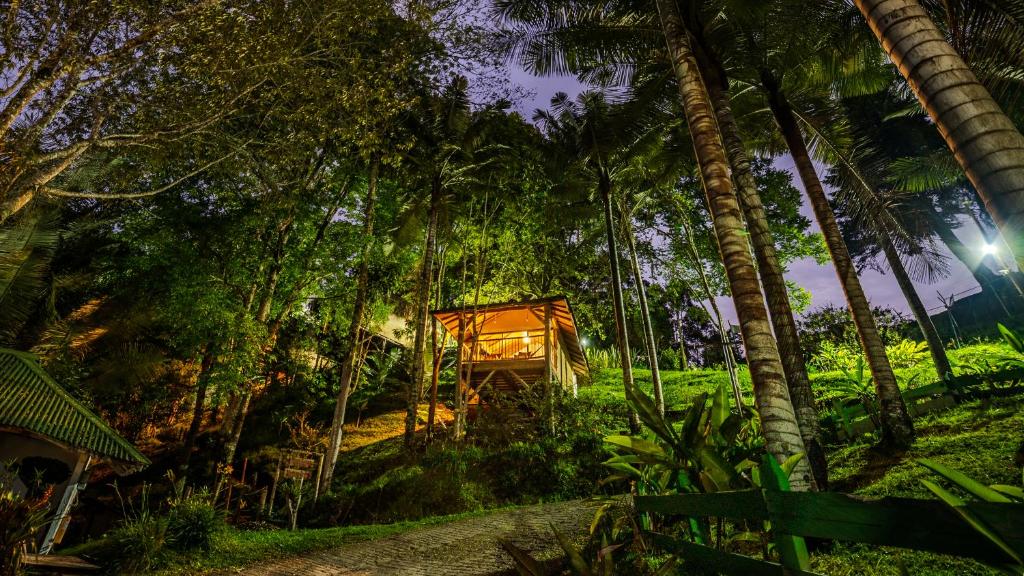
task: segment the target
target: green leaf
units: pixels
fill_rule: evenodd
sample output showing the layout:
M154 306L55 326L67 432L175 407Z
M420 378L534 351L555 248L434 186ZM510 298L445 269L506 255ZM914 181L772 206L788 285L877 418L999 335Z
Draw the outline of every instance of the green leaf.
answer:
M711 493L720 492L721 488L712 476L705 470L699 473L699 479L705 493Z
M605 462L604 465L613 470L624 474L626 479L641 479L643 475L640 470L628 464L620 463L611 463ZM618 478L609 478L605 481L610 481L617 480Z
M694 440L699 432L701 420L704 415L705 408L707 401L707 394L703 393L696 397L685 415L680 433L682 438L687 444L679 448L688 452L693 448Z
M621 447L636 453L662 457L665 453L662 447L651 441L643 438L621 435L612 435L604 439L606 443Z
M922 458L917 460L917 463L931 470L957 485L961 488L977 497L989 502L996 502L1007 503L1012 501L1004 495L970 478L958 471L947 467L931 460Z
M524 550L518 547L508 540L502 539L498 542L504 550L511 556L517 572L521 576L546 576L542 565Z
M783 472L787 478L791 476L793 472L798 463L803 459L805 453L798 453L791 456L784 461L780 466Z
M636 454L617 454L603 463L606 464L631 464L644 463L645 460Z
M674 556L659 567L654 576L666 576L675 572L675 570L677 559Z
M727 418L730 416L729 403L729 397L726 387L723 382L716 390L712 401L711 414L711 425L714 431L720 431Z
M1010 485L1001 485L997 484L989 487L1012 498L1024 501L1024 489Z
M716 484L721 487L727 488L733 484L737 474L734 467L723 457L717 452L712 449L706 447L700 450L699 455L701 463L707 473L714 479Z
M1024 354L1024 339L1023 337L1001 323L997 323L997 327L1005 341L1018 353Z
M602 521L609 511L614 505L611 501L602 505L596 512L590 526L590 534L592 535L596 533L601 521Z
M662 415L658 410L652 399L642 392L634 388L625 390L625 394L631 406L633 406L643 423L649 428L658 436L671 445L677 444L677 438L671 426L667 423Z
M1024 564L1024 559L1011 547L1003 540L1001 536L992 529L982 520L974 515L966 506L963 500L934 483L928 480L921 480L923 484L940 499L948 505L978 532L998 546L1011 558L1018 563Z
M726 447L735 444L736 439L742 429L743 425L746 421L746 417L739 414L730 414L719 428L719 432L725 442Z
M569 558L571 566L574 572L580 576L593 576L590 568L572 542L552 524L552 529L559 544Z

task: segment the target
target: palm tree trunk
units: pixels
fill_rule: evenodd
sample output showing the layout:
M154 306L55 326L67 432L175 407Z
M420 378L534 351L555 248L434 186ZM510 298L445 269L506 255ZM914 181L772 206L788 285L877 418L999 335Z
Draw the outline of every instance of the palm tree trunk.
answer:
M650 368L652 373L653 393L656 405L660 413L664 414L665 408L662 383L657 355L657 348L652 325L646 291L636 251L634 232L631 219L628 214L623 211L623 222L632 271L636 284L637 294L641 311L642 326L648 350Z
M433 274L433 264L442 186L438 177L432 184L430 208L416 301L415 333L412 357L409 373L412 378L406 391L406 412L404 444L407 449L412 449L414 442L420 392L425 372L424 363L426 336L426 328Z
M620 357L620 364L623 375L623 385L628 397L634 389L634 384L631 355L626 327L626 322L618 257L618 249L615 237L611 196L611 182L607 174L602 172L598 184L599 191L603 204L610 265L610 281L613 299L613 310L615 317L616 339ZM634 411L630 409L630 429L635 434L640 432L640 426L638 418Z
M426 427L426 440L428 444L433 441L435 433L435 428L436 412L438 397L438 387L441 367L448 334L447 330L444 331L440 341L438 341L437 330L437 323L432 321L432 342L433 356L431 382L429 394L429 400L428 415Z
M790 151L829 251L849 306L873 377L877 395L879 399L883 447L898 448L909 446L914 434L913 425L899 390L898 384L887 357L884 343L878 331L868 301L824 190L816 172L794 114L774 79L768 74L764 74L761 81L769 96L769 105Z
M813 392L805 363L804 354L783 273L768 224L766 213L751 170L751 165L733 114L724 78L718 78L714 66L701 67L714 75L707 84L729 160L740 206L743 212L772 323L790 395L818 490L826 490L828 485L827 462L820 438L819 421Z
M880 245L892 272L906 299L927 343L939 378L944 379L952 377L953 373L952 367L946 354L944 345L910 277L901 260L897 250L888 234L879 226L875 231Z
M938 129L1004 234L1019 265L1024 267L1024 137L970 70L917 0L854 0L892 61L901 72Z
M372 256L376 195L380 164L379 160L375 159L371 161L367 184L367 192L364 205L364 215L363 232L364 240L357 279L357 288L347 338L347 347L342 361L338 395L332 421L327 452L321 473L320 488L329 492L341 445L346 410L353 383L357 377L357 365L359 357L359 338L369 294L369 267Z
M729 163L709 98L702 81L690 43L688 33L679 14L675 0L658 0L657 4L684 108L704 184L709 209L739 320L754 388L755 401L760 415L767 450L780 461L806 451L790 397L782 364L771 328L743 224L741 213L731 180ZM802 459L790 479L794 490L806 490L814 484L808 461Z

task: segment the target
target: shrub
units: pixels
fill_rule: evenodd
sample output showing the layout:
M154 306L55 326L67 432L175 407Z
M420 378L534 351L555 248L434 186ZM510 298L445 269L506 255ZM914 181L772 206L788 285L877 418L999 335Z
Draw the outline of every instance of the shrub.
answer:
M105 538L105 543L97 552L98 558L110 574L129 575L144 574L162 565L166 557L167 531L167 519L146 513L134 518L126 519L122 526L110 532Z
M682 353L673 348L665 348L659 352L659 368L665 370L680 370L685 367Z
M930 361L929 351L926 343L904 339L892 345L886 346L886 353L889 359L891 365L893 369L910 368L915 368Z
M213 505L209 492L203 491L173 502L167 516L167 540L169 545L177 551L209 550L212 544L214 536L223 526L223 519Z

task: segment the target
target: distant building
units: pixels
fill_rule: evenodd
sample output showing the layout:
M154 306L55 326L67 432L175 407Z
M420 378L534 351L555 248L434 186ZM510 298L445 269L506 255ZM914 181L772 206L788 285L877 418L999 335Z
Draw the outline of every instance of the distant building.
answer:
M564 297L440 310L432 313L457 342L457 367L459 389L466 391L469 405L486 403L490 395L516 392L537 384L556 383L575 395L579 378L588 375L589 369L570 305Z

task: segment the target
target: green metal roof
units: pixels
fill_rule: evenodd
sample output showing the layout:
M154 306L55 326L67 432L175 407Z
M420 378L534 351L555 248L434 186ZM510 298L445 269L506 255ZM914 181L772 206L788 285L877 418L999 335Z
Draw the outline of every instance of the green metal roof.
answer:
M42 369L33 355L8 349L0 348L0 428L11 428L22 429L73 448L85 451L95 456L112 460L117 464L147 465L151 462L129 442L123 438L97 415L69 394Z

